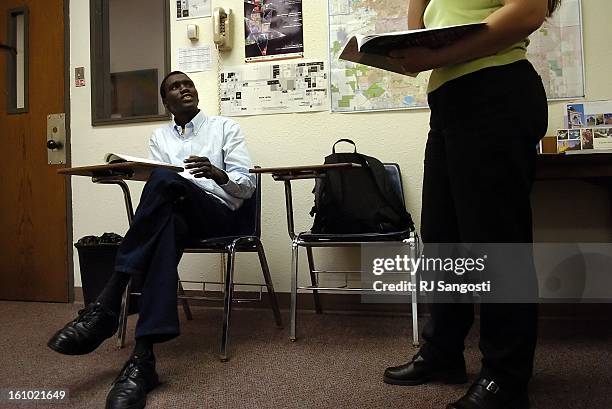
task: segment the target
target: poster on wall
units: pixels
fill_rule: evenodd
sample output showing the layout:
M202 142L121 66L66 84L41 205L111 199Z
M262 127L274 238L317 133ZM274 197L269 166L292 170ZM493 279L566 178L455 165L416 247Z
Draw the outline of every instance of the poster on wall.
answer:
M325 61L300 61L269 64L253 64L224 69L220 74L221 114L225 116L237 116L322 111L327 110L328 102L328 78Z
M303 58L303 32L302 9L302 0L244 0L245 42L245 62L267 61L290 58Z
M177 20L189 19L194 18L207 17L211 16L211 0L176 0L176 14Z

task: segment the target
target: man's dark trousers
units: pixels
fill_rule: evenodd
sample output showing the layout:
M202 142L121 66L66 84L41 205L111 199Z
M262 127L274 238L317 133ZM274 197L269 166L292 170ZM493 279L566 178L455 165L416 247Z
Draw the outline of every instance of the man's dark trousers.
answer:
M179 323L177 307L178 264L186 244L190 238L207 238L231 233L233 229L233 212L218 199L204 191L175 172L164 169L156 169L151 175L144 188L133 222L120 245L118 251L115 269L120 272L143 275L143 284L139 307L139 316L136 328L136 338L147 336L160 341L168 340L179 335Z
M429 95L431 110L431 129L426 148L422 211L422 234L427 253L427 243L532 243L532 220L530 197L534 176L537 142L546 133L548 112L545 93L539 76L526 60L505 66L488 68L451 81ZM481 327L480 346L483 356L481 376L494 380L503 387L520 389L526 387L531 376L537 335L537 305L530 303L492 303L481 305L480 314ZM426 342L421 351L425 358L454 362L462 358L464 340L474 320L474 306L470 304L452 304L436 303L432 307L432 315L422 334ZM521 276L530 280L536 279L532 260L526 260Z

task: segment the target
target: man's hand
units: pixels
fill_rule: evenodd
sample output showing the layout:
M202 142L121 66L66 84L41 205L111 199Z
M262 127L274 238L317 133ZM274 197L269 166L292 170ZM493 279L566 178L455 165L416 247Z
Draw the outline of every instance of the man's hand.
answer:
M229 180L227 174L222 170L214 166L207 157L192 156L184 160L185 167L196 178L200 178L205 177L214 180L219 185L225 185Z

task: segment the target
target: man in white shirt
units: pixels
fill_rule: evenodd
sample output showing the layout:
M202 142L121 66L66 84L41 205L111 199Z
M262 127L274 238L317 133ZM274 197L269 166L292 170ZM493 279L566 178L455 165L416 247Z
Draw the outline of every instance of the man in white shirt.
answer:
M230 119L214 116L207 116L198 109L198 93L192 80L184 73L176 71L165 76L160 87L160 93L164 104L174 117L173 123L155 130L149 142L149 156L153 159L184 167L185 171L178 173L164 169L155 169L145 186L131 226L119 247L116 259L115 272L96 301L80 311L78 317L56 333L47 344L52 350L69 355L80 355L90 353L117 331L121 297L131 276L141 275L143 283L134 351L115 381L106 401L106 409L145 407L147 393L159 384L152 344L169 340L179 335L179 322L177 308L178 263L188 240L234 234L240 232L241 222L240 208L244 200L250 198L255 189L254 177L247 172L252 165L239 125Z

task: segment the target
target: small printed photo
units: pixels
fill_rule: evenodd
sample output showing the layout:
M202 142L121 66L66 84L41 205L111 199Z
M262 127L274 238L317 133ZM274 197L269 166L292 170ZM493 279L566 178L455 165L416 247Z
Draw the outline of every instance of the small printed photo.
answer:
M594 148L593 135L593 130L591 129L583 129L581 134L582 148L583 149L592 149Z
M579 140L565 140L561 141L557 141L557 149L558 153L563 153L567 151L581 150L581 141Z
M585 126L584 105L582 104L567 104L568 124L568 128L579 128Z
M569 131L566 129L560 129L559 131L558 129L557 138L559 140L567 140Z
M569 139L580 139L581 137L581 130L579 129L571 129L573 130L569 130L568 135Z
M594 130L594 138L612 138L612 128L598 128Z
M586 126L595 126L597 125L596 120L596 115L587 115L586 118Z
M604 121L604 114L597 114L596 117L596 126L601 126L605 124Z
M607 125L612 125L612 113L608 113L604 114L604 124Z

